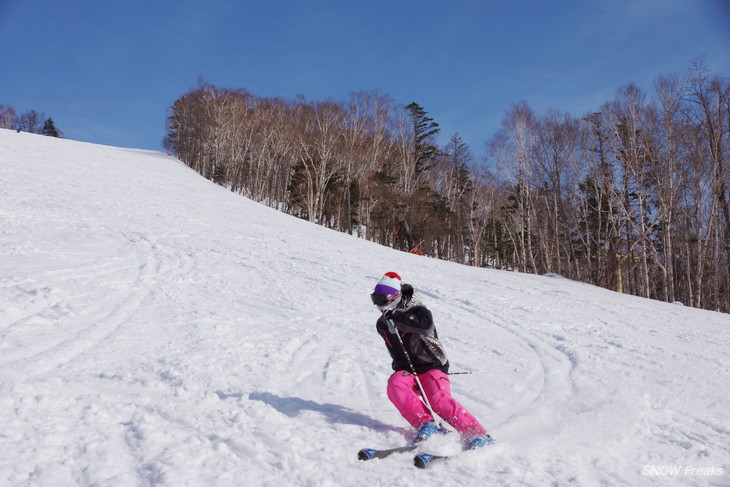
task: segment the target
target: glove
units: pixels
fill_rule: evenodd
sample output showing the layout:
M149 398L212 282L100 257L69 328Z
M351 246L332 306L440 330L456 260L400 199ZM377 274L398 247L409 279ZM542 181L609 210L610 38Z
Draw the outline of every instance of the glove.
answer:
M397 334L399 331L396 322L392 318L395 310L385 310L382 315L385 319L387 324L388 330L391 334Z
M414 289L412 285L406 283L402 283L401 286L401 291L403 296L409 300L413 297Z
M413 296L414 290L414 289L411 284L403 283L401 284L402 300L403 304L406 305L410 302Z

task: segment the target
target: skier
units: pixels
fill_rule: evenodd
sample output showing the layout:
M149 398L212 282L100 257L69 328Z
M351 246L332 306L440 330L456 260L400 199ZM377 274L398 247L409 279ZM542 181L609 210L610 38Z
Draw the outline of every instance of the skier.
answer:
M371 296L372 301L382 313L375 327L384 340L392 359L393 373L388 381L387 392L389 398L402 415L417 431L415 442L424 441L433 434L443 431L436 424L429 407L460 433L466 449L474 449L495 443L477 419L452 397L448 375L449 363L434 326L431 312L420 302L411 285L401 282L400 276L394 272L387 272L377 284ZM427 403L421 397L421 393L425 396Z

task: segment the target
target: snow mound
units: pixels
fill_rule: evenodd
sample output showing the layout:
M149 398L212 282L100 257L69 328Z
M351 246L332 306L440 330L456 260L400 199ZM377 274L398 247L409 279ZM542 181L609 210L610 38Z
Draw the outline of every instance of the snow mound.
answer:
M569 280L467 267L399 252L304 222L253 202L205 180L178 161L162 153L115 148L0 130L0 481L0 485L27 486L90 485L246 485L544 486L549 485L730 485L730 316L622 295ZM375 330L376 313L367 296L383 272L395 270L419 290L433 313L454 370L474 373L452 377L453 394L487 426L498 445L463 455L425 472L412 468L409 455L369 462L357 461L357 449L403 445L409 428L384 395L390 360ZM451 434L430 447L442 454L454 452L459 442Z

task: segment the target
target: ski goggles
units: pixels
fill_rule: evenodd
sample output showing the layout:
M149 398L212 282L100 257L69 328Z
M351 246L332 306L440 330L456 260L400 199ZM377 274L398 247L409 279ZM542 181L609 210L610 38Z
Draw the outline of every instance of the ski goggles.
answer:
M401 293L400 291L396 291L396 292L388 294L382 293L374 293L370 294L373 304L379 306L383 306L400 297Z

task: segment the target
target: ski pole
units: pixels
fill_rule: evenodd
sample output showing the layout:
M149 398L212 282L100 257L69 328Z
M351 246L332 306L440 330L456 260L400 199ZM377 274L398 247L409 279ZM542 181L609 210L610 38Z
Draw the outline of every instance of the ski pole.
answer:
M437 416L436 415L431 406L424 389L422 385L419 377L412 363L409 355L406 349L399 331L391 319L387 319L392 328L395 329L400 345L405 356L411 372L414 376L416 382L419 388L422 397L426 406L433 417Z

